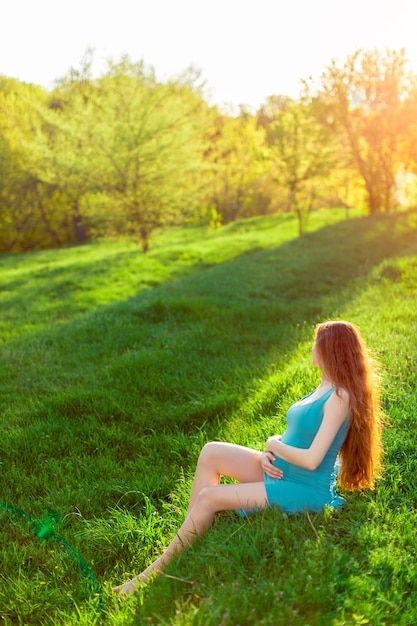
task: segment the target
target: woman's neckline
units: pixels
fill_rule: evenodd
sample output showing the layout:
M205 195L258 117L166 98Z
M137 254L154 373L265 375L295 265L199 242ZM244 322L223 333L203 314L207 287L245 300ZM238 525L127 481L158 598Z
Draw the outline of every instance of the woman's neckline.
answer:
M321 386L318 387L309 394L300 400L296 402L295 406L303 406L311 404L319 400L325 396L331 391L335 390L337 386L333 385L329 385L331 386L327 386L326 390L312 399L311 398L315 393L319 391Z

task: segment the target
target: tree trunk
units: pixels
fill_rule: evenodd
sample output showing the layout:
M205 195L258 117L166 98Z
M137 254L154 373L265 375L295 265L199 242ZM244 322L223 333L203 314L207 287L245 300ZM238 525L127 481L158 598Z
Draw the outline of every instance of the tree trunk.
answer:
M86 229L82 221L82 218L79 209L79 204L77 199L73 205L73 211L72 216L74 232L75 242L80 245L86 241L87 237Z
M299 236L301 236L302 235L304 231L303 226L303 213L301 209L297 207L296 212L298 220L298 224Z
M149 250L149 234L146 228L145 227L141 227L140 232L141 245L143 253L146 254Z

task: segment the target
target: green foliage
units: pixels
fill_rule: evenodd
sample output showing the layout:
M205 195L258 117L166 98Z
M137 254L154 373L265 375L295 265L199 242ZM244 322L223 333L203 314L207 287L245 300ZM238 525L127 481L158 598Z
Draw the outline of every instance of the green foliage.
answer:
M306 93L298 103L288 98L271 97L258 114L259 121L266 129L271 161L276 182L285 190L287 209L297 214L300 236L303 232L310 212L315 207L318 191L326 178L337 166L337 144L327 125L320 122L315 109L316 102Z
M256 117L242 112L239 116L233 117L222 115L214 109L206 129L206 140L204 180L205 196L202 201L213 210L219 224L226 224L240 218L267 213L270 201L263 188L263 180L270 162L266 157L266 149L263 129L258 126Z
M3 251L14 251L34 247L49 247L81 242L98 235L128 235L141 244L144 251L148 251L150 235L158 227L186 222L193 213L199 199L202 144L202 130L208 108L188 74L164 84L156 81L152 71L140 63L133 64L125 57L117 64L110 62L107 73L98 79L92 80L87 66L80 72L73 71L49 95L16 84L11 91L3 85L4 94L0 92L0 128L3 140L0 146L0 160L9 176L0 192L2 214L0 214L0 246L3 239ZM34 242L27 221L36 233ZM24 185L17 174L21 171Z
M129 237L147 253L157 228L186 224L220 226L239 219L282 212L296 212L301 235L314 208L366 206L370 213L414 207L416 198L416 143L417 96L416 77L409 69L403 52L357 51L341 68L334 64L324 72L319 89L307 83L298 101L285 96L271 95L257 113L221 111L207 103L199 74L191 68L182 75L160 83L145 62L133 62L127 57L108 63L105 73L97 78L91 74L92 52L88 50L79 70L72 68L51 92L0 76L0 253L52 248L112 237Z
M103 243L20 256L5 256L0 260L1 344L0 390L2 407L0 458L2 472L0 502L28 513L28 518L0 508L0 616L5 624L164 624L168 625L305 624L406 626L416 621L415 479L416 463L416 344L412 329L416 325L417 214L413 212L341 220L344 212L312 212L308 233L298 239L296 219L289 215L244 220L215 231L200 228L159 231L149 255L142 255L131 242ZM149 563L169 541L184 516L194 467L201 445L215 437L258 448L272 432L283 431L286 408L318 382L309 357L313 327L317 321L334 317L350 319L360 326L369 346L382 363L384 408L389 422L384 434L385 471L374 493L348 494L344 511L289 517L272 509L252 516L246 522L229 513L219 515L212 530L170 566L165 575L121 604L112 595L111 586L128 578ZM47 533L40 539L30 519L57 521L49 526L74 547L104 588L105 614L101 613L99 598L72 555Z
M132 236L133 240L140 241L144 251L148 251L150 234L158 227L182 222L191 212L197 188L201 143L197 131L202 122L205 107L200 97L189 87L180 83L157 84L152 74L147 73L142 64L132 64L126 58L119 64L110 64L108 74L97 81L88 128L91 142L95 147L101 172L102 189L108 191L107 211L111 211L110 225L114 232Z
M408 66L404 50L381 53L377 50L369 51L358 50L355 54L350 56L342 67L338 67L335 61L322 77L323 87L321 96L335 128L342 128L354 163L358 173L364 182L367 194L368 209L371 213L382 211L388 212L396 208L397 199L395 195L397 176L404 165L408 172L410 134L415 137L415 115L416 111L413 93L416 77Z
M27 138L35 132L41 121L36 109L36 104L44 101L45 96L40 88L20 84L15 80L0 78L0 252L5 252L35 249L41 247L52 247L60 244L60 239L51 225L57 212L56 206L59 201L50 187L44 189L36 175L33 152Z

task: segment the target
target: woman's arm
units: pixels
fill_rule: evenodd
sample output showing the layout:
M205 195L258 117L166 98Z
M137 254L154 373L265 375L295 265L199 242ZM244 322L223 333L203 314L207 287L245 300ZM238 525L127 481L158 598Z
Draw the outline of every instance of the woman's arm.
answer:
M322 422L316 435L310 447L306 449L298 448L282 443L279 437L271 437L267 440L265 450L284 460L309 470L314 470L319 466L330 447L343 422L349 416L349 400L347 392L342 390L340 396L335 392L324 405L324 414Z

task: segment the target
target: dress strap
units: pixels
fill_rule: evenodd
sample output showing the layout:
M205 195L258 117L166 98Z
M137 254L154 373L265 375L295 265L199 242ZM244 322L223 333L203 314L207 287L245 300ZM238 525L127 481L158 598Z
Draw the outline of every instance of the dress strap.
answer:
M318 397L317 401L326 400L330 397L330 396L337 388L338 387L334 386L326 392L319 398Z

